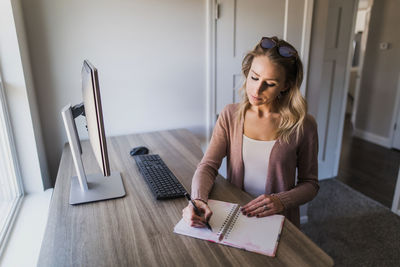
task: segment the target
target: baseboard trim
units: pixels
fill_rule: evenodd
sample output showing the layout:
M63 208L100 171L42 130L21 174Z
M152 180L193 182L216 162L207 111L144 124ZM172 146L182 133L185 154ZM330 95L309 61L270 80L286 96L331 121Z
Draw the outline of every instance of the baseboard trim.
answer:
M399 216L400 216L400 210L393 210L392 208L392 212Z
M354 136L355 136L366 141L382 146L386 147L387 148L391 148L391 141L389 138L385 137L369 132L355 128L354 131Z
M392 212L400 216L400 169L399 172L396 184L395 191L392 203L392 207L391 208Z
M306 203L304 204L299 207L300 219L300 224L306 224L308 221L308 203Z
M301 226L302 224L306 224L308 221L308 216L301 216L300 218L300 222Z

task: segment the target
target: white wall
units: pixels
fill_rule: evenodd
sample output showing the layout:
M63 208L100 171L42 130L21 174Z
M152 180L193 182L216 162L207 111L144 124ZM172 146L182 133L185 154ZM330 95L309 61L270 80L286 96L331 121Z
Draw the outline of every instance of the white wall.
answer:
M400 165L399 167L399 171L396 185L393 199L392 206L391 210L395 213L400 216Z
M400 1L396 0L386 0L384 1L375 1L372 7L368 38L365 55L364 62L355 126L357 135L370 141L389 147L391 143L391 134L395 118L393 118L395 107L400 69L399 61L400 55L400 36L398 26L400 23L399 11L400 13ZM388 42L390 45L388 50L380 50L378 45L382 42Z
M310 114L317 118L318 112L318 108L320 96L322 69L322 65L324 56L325 42L327 32L326 31L327 22L328 14L329 2L324 0L315 0L314 5L311 37L310 46L309 71L308 69L309 76L304 78L307 79L307 83L306 98L308 102L308 110Z
M35 93L31 77L31 72L26 44L24 26L21 9L18 1L4 0L0 0L0 71L2 75L14 137L25 193L29 193L42 192L44 188L49 186L47 165L43 148L42 140L42 136L36 102Z
M23 9L34 78L46 150L51 176L55 178L61 153L66 137L60 114L61 108L68 103L75 104L81 101L80 71L83 59L88 59L98 68L106 132L108 136L181 127L189 128L201 138L205 138L206 110L206 64L206 0L164 0L98 1L93 0L83 1L74 0L68 1L40 0L36 1L22 0Z

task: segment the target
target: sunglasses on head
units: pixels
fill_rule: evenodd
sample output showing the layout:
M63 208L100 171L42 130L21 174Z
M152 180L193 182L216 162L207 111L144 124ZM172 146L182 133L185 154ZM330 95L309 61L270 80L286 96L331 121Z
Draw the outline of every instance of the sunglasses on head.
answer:
M276 47L279 54L283 57L288 58L294 56L298 55L297 54L296 50L286 45L281 45L274 40L274 39L267 37L262 37L261 42L260 44L262 48L266 49L270 49Z

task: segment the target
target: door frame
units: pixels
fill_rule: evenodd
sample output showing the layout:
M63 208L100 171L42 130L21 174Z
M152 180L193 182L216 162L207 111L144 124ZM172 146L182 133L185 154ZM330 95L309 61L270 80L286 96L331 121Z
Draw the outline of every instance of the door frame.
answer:
M360 62L358 71L357 76L357 81L355 89L354 104L352 109L351 122L353 126L356 131L356 136L357 136L367 141L377 144L386 148L394 148L395 130L394 128L399 118L400 114L400 72L398 78L397 89L395 99L395 103L393 111L391 118L390 128L388 137L381 136L377 135L371 133L363 132L357 129L355 124L356 120L357 112L359 104L359 98L361 87L361 83L364 66L365 47L361 49L360 58ZM367 22L367 25L363 34L363 38L365 38L364 46L368 45L367 44L367 40L369 32L370 21L371 17L371 13L375 0L369 0L370 4L366 18ZM400 127L398 124L397 127Z
M342 108L340 114L339 113L340 119L340 123L338 131L338 144L335 156L334 166L332 176L333 177L337 176L338 174L340 160L342 145L343 134L345 117L346 108L348 91L349 91L350 80L350 76L352 60L352 56L354 52L353 42L355 34L354 31L356 22L359 0L355 0L354 5L355 5L353 15L353 21L351 27L351 35L349 45L348 55L347 56L346 73L344 85L344 92L342 102Z
M360 43L362 44L360 52L359 63L357 74L357 78L356 83L354 94L354 99L351 116L351 122L354 128L355 128L355 124L358 105L361 85L362 75L364 64L364 59L367 42L368 39L369 29L371 14L372 7L374 3L374 0L370 0L370 5L367 12L366 17L366 22L367 24L364 30L362 38L365 40ZM358 7L357 9L356 13L357 11L358 13ZM355 15L357 18L357 13Z
M394 148L395 136L395 132L398 131L400 131L400 125L397 125L397 123L400 119L400 72L398 76L397 88L395 104L393 111L391 123L391 128L389 134L390 147L388 148ZM396 126L396 131L395 129L395 124Z
M206 115L206 142L207 146L210 141L214 125L216 121L215 115L216 105L216 20L218 16L219 11L217 8L217 0L206 0Z
M400 165L399 167L399 171L396 185L395 190L394 198L393 199L391 211L400 216Z
M217 4L218 0L206 0L206 109L207 113L206 118L206 135L207 145L209 143L216 120L216 51L216 21L219 15L219 8ZM303 83L300 89L304 97L306 95L307 81L309 65L309 59L311 40L312 24L314 4L314 0L305 0L303 19L303 26L302 45L300 53L302 56L304 71ZM284 27L284 34L283 38L286 39L287 31L287 16L286 16ZM286 13L288 9L289 0L285 0Z

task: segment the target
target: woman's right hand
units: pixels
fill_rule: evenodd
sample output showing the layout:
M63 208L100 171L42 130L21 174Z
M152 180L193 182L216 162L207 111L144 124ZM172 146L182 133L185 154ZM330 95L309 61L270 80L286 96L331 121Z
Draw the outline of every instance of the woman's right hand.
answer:
M185 222L191 226L191 227L195 227L199 228L206 227L206 222L208 222L212 215L212 212L208 205L204 202L200 200L193 200L195 203L198 209L200 210L201 214L200 216L196 215L193 205L189 202L187 206L182 210L182 216Z

